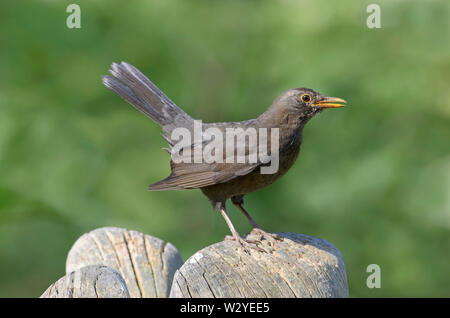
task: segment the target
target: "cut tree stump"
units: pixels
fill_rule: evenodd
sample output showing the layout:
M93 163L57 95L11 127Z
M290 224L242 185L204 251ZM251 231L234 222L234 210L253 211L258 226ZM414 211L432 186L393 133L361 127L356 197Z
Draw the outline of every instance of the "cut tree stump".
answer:
M178 251L171 243L167 243L157 238L135 231L129 231L125 229L112 227L104 227L85 234L75 242L68 255L66 262L66 274L88 265L105 265L118 271L126 282L131 298L152 297L168 297L173 278L175 272L183 263L182 257Z
M348 288L346 271L342 255L332 244L322 239L295 233L277 233L283 240L275 243L262 239L256 234L248 234L247 239L259 241L258 245L264 252L250 249L248 254L235 241L223 241L204 248L189 258L184 264L178 250L171 244L154 237L134 231L111 227L97 229L82 236L75 242L68 255L66 263L66 275L48 288L41 297L134 297L172 297L176 298L221 297L239 298L262 297L348 297Z
M225 241L214 244L201 250L188 259L185 263L175 274L171 291L170 297L194 298L203 297L297 297L348 297L348 286L344 262L341 254L332 244L322 239L294 233L277 233L284 240L276 243L278 247L275 251L265 239L260 246L268 252L259 252L251 249L249 255L233 241ZM258 238L250 233L246 238L253 239Z
M115 270L106 266L101 266L96 265L84 267L66 275L50 286L41 296L41 298L129 298L130 296L127 289L126 283L119 273Z

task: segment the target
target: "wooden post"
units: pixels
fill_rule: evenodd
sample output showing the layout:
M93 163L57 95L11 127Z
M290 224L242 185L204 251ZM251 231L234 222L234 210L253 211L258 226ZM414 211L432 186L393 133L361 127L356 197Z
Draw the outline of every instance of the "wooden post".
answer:
M268 251L265 253L250 249L250 254L245 253L234 241L223 241L207 247L196 253L186 261L184 265L176 272L171 290L170 297L196 298L201 297L342 297L348 297L348 289L346 272L342 256L334 246L325 240L305 235L293 233L278 233L284 240L277 244L278 248L274 250L267 240L263 240L261 247ZM256 237L249 235L249 239L256 239Z
M174 273L183 263L180 253L171 243L167 243L157 238L135 231L129 231L125 229L112 227L104 227L85 234L75 242L68 255L66 262L66 274L86 266L99 264L111 267L119 272L125 281L132 298L151 297L168 297Z
M66 275L50 286L41 296L41 298L129 298L130 296L125 282L118 272L108 267L104 266L92 265L94 266L87 266Z
M42 297L171 297L178 298L217 297L244 298L253 297L348 297L348 286L344 262L341 254L332 244L322 239L295 233L276 233L284 239L273 246L271 242L263 239L258 246L266 252L251 250L247 253L233 241L223 241L207 247L194 254L183 265L181 256L173 245L157 238L134 231L109 227L97 229L80 237L69 252L66 264L67 275L48 288ZM248 239L259 240L254 234L248 234Z

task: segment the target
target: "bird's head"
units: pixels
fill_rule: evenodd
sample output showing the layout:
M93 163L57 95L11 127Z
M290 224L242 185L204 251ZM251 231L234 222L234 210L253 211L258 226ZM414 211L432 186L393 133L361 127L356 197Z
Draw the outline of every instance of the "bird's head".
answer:
M315 115L327 108L345 107L346 101L340 98L323 96L319 93L311 89L305 88L295 88L284 92L275 100L275 104L277 104L289 112L293 112L298 114L302 117L312 118Z

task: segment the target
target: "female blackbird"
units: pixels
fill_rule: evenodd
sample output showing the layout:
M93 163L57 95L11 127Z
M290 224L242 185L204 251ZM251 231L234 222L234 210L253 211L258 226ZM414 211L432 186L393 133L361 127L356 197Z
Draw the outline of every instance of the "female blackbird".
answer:
M149 186L150 191L200 188L224 218L233 235L225 238L234 240L247 251L247 247L262 250L255 244L259 242L241 238L227 215L225 203L228 199L241 210L253 226L252 232L275 243L278 238L276 234L267 233L260 228L243 207L243 196L249 193L270 185L287 172L297 158L301 146L303 128L310 119L324 109L344 106L345 100L333 97L324 97L314 90L305 88L296 88L283 92L262 115L255 119L240 122L204 123L201 129L201 137L208 131L214 131L215 138L223 138L223 144L227 144L230 131L234 131L231 156L240 151L234 143L235 138L243 137L246 160L229 160L229 153L219 155L225 160L199 160L194 156L198 148L206 147L212 137L190 140L177 155L173 150L177 146L172 136L180 128L195 135L195 121L174 103L146 77L132 65L124 62L119 64L113 63L110 70L111 76L103 76L103 83L136 108L155 121L163 130L162 135L171 147L171 173L169 177ZM256 131L261 138L261 128L277 132L277 134L268 136L266 147L269 160L254 155L255 160L250 160L249 157L262 149L251 145L249 132ZM276 160L275 171L263 173L263 169L273 165ZM181 159L193 159L191 160L175 160L174 156L181 154ZM249 144L245 143L245 137L249 137Z

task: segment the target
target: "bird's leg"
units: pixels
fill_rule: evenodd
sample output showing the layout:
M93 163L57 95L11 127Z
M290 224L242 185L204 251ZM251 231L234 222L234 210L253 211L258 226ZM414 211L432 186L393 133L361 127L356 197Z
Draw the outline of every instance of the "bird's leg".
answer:
M256 241L248 240L244 240L239 234L234 227L232 223L227 214L224 203L222 203L217 209L219 210L226 222L232 234L232 236L227 236L226 235L225 240L233 240L237 242L244 250L245 252L249 253L248 247L254 249L258 251L264 252L264 250L256 245Z
M253 228L251 232L252 233L260 235L261 239L265 238L273 242L274 244L278 240L283 240L277 234L269 233L268 233L261 229L261 228L244 208L243 205L243 198L241 197L232 197L231 200L234 205L237 206L246 217L252 225Z

